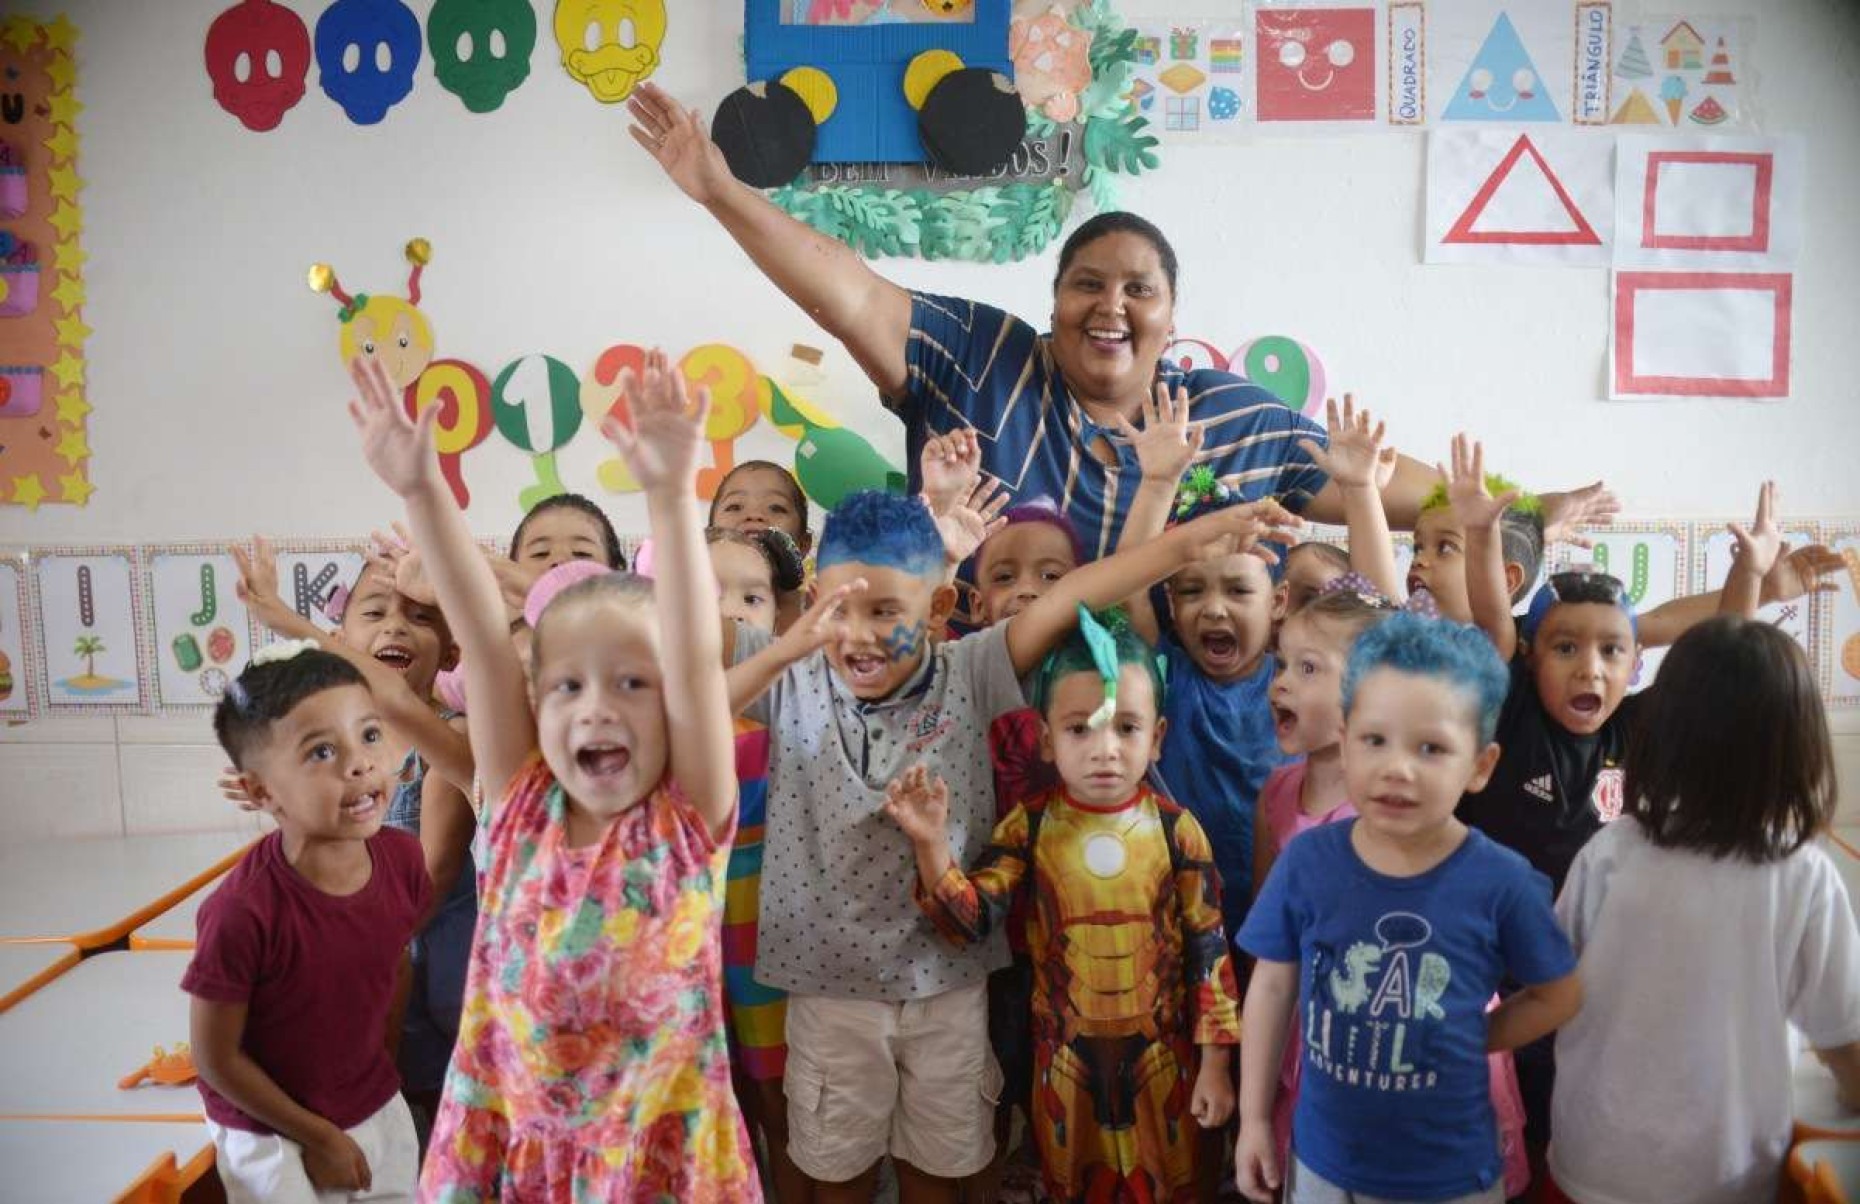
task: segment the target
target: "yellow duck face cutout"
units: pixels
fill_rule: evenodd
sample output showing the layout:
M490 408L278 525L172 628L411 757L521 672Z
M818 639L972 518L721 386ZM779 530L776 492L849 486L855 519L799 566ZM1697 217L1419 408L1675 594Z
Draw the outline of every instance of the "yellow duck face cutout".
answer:
M558 0L554 15L554 29L566 73L589 90L596 100L610 104L624 101L639 82L650 76L660 63L659 51L665 35L667 20L664 0Z
M432 254L426 239L416 238L407 243L404 253L410 267L406 297L345 292L329 265L318 264L311 267L307 281L313 291L330 294L339 304L339 352L345 367L357 358L383 364L394 386L404 390L418 380L434 357L434 334L430 323L419 307L421 296L421 275Z

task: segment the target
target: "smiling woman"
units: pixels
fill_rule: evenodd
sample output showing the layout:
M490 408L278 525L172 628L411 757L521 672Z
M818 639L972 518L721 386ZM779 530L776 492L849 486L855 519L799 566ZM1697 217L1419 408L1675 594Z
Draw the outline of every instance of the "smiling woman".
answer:
M1290 509L1321 521L1342 522L1341 498L1301 444L1323 444L1325 433L1250 381L1213 369L1184 373L1161 357L1173 334L1177 278L1176 255L1159 229L1131 213L1103 213L1076 229L1061 251L1049 333L980 302L910 292L874 273L852 249L794 220L734 176L701 120L655 85L646 84L628 101L633 135L684 193L708 211L777 287L844 345L906 427L913 477L922 446L930 437L968 426L981 434L982 470L1002 481L1015 500L1052 497L1078 530L1089 557L1112 551L1142 474L1129 438L1154 388L1186 389L1202 440L1192 464L1207 466L1245 501L1275 495ZM1402 456L1383 494L1391 525L1408 528L1436 477L1426 466ZM1575 495L1544 495L1551 526L1611 510L1612 500L1597 486Z

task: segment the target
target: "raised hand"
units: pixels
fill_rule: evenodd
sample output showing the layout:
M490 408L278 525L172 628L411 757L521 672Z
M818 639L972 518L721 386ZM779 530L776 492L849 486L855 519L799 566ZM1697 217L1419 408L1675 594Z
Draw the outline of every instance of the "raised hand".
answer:
M933 515L940 516L956 505L975 488L981 475L981 453L978 438L971 428L961 428L947 434L934 436L927 440L920 455L921 493Z
M1755 573L1759 578L1766 577L1777 563L1782 545L1781 535L1775 519L1776 489L1774 481L1765 481L1761 486L1754 520L1749 527L1734 523L1726 525L1736 542L1734 554L1738 570Z
M1189 425L1190 398L1185 388L1178 386L1172 396L1164 383L1157 383L1152 398L1145 398L1142 408L1143 425L1140 430L1121 414L1115 419L1119 433L1130 443L1138 461L1143 481L1166 483L1172 490L1188 470L1202 445L1203 430Z
M430 405L421 411L418 419L409 419L381 360L366 362L359 357L350 364L351 377L359 396L348 404L349 414L361 435L364 458L383 483L404 499L424 489L439 486L440 478L432 431L440 406Z
M614 444L631 475L647 494L667 490L690 490L694 481L700 449L705 445L704 430L711 399L708 389L698 389L694 405L688 397L683 376L675 371L661 348L648 351L642 372L624 369L617 384L630 422L611 416L602 425L602 431Z
M1619 500L1598 480L1586 487L1566 492L1542 493L1538 495L1543 510L1545 544L1561 542L1584 548L1592 548L1595 542L1585 532L1585 527L1609 525L1620 510Z
M1487 489L1482 444L1461 433L1455 435L1452 445L1450 472L1446 466L1436 466L1447 483L1448 497L1455 515L1466 530L1496 527L1508 507L1518 499L1520 491L1512 490L1495 499Z
M884 811L915 846L941 846L947 842L948 788L942 778L932 774L921 763L906 770L887 787Z
M633 121L628 133L650 154L674 183L691 199L707 205L736 183L722 152L708 134L696 110L684 108L655 83L639 85L627 102L627 110Z
M224 798L238 805L241 810L250 813L263 812L263 807L253 799L246 788L244 776L237 768L225 765L220 772L216 785Z
M1761 588L1761 603L1794 601L1810 593L1838 591L1840 584L1835 576L1845 571L1845 562L1840 554L1821 544L1812 544L1796 550L1786 541L1781 544L1775 564L1764 577Z
M254 535L249 551L237 544L228 547L240 576L235 585L235 593L243 601L260 624L274 631L278 631L278 621L286 615L296 616L280 593L276 551L266 538Z
M1312 439L1300 440L1300 445L1315 465L1342 488L1358 487L1379 489L1392 477L1398 458L1396 448L1385 445L1386 423L1373 421L1369 411L1355 409L1352 394L1345 393L1340 413L1336 399L1326 399L1327 446L1322 446Z
M1007 520L999 514L1011 500L997 481L984 479L975 484L968 494L941 513L932 510L933 518L943 539L947 563L958 566L973 555L986 540L1006 525Z
M1292 531L1304 524L1302 519L1286 510L1275 500L1267 499L1233 506L1202 515L1175 529L1189 544L1188 558L1192 561L1205 561L1243 552L1256 556L1270 564L1279 562L1278 554L1266 545L1270 543L1290 544L1296 540Z
M865 578L858 578L822 595L778 639L791 647L795 659L842 640L847 633L847 624L841 612L848 598L867 589L868 584Z

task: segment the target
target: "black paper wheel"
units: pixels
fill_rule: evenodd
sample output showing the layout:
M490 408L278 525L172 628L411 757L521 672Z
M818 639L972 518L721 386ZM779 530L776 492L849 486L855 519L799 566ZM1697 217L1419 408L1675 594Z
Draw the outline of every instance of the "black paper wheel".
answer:
M930 92L919 114L920 135L930 161L953 174L981 176L1006 165L1025 137L1027 121L1024 105L1012 82L999 73L985 68L962 68L944 77Z
M769 81L746 85L727 96L714 114L711 133L735 176L755 188L773 188L792 183L807 166L813 155L817 129L812 113L798 94L779 82Z

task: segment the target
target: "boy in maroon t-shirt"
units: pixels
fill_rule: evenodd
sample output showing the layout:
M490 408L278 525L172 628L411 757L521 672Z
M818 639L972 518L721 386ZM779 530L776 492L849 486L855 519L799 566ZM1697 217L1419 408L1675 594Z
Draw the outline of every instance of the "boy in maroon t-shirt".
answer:
M261 840L200 908L196 952L181 985L193 998L190 1029L200 1086L229 1202L316 1201L319 1192L345 1192L349 1200L412 1200L419 1169L415 1131L386 1042L389 1013L403 952L429 906L431 891L418 838L382 826L392 793L391 767L397 763L365 681L354 667L304 641L263 648L220 701L214 719L216 732L254 803L274 817L281 830Z

